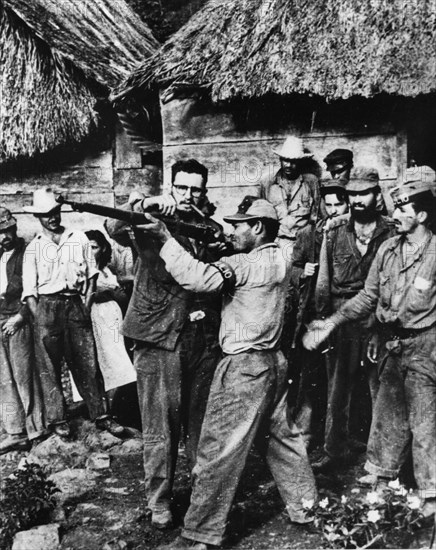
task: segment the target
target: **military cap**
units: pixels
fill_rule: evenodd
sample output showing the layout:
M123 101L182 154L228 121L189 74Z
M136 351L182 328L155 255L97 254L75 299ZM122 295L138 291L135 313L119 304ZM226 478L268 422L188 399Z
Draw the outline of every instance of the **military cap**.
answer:
M352 192L361 193L379 188L379 175L378 171L374 168L355 167L351 171L350 176L346 184L346 188L347 192ZM342 177L338 180L341 181Z
M436 172L429 166L424 165L418 166L410 167L406 169L405 174L404 183L408 182L417 181L436 182Z
M429 201L435 199L436 189L436 182L430 182L420 179L421 180L407 182L401 186L393 188L390 193L395 207L396 207L411 203L419 197L428 197Z
M8 209L4 207L0 207L0 231L5 231L11 228L12 227L16 226L16 220Z
M270 219L278 221L277 213L273 205L267 200L252 196L245 196L238 208L238 212L231 216L227 216L223 218L225 222L231 223L235 223L264 218Z
M330 172L330 168L335 169L346 166L349 166L353 164L353 154L351 150L345 149L335 149L329 153L323 160L327 167Z
M348 180L344 178L340 178L338 179L334 179L328 180L321 182L320 191L321 195L324 196L328 194L333 194L339 192L344 193L346 190L346 184Z

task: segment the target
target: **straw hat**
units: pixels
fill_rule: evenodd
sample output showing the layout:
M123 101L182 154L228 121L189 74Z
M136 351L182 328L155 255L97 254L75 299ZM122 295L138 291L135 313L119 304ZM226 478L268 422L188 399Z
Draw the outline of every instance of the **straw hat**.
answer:
M56 201L55 196L52 190L47 188L38 189L33 192L33 206L24 206L23 209L26 212L34 214L47 214L56 208L60 208L62 206Z
M303 142L301 138L291 136L287 138L283 144L280 149L273 149L273 152L282 158L289 159L300 159L313 157L313 154L304 152Z

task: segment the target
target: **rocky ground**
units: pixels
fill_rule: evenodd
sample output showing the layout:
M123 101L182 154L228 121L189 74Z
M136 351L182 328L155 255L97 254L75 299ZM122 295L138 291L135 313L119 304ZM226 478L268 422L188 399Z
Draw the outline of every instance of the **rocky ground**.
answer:
M53 435L29 453L10 453L0 458L1 479L11 473L23 459L35 461L45 466L61 491L58 499L59 505L52 519L60 524L60 549L65 550L119 550L130 549L145 550L157 548L161 544L170 542L178 536L183 517L189 501L189 477L182 449L176 476L174 508L176 520L176 528L162 533L152 528L143 500L143 477L140 433L133 428L129 429L129 437L123 440L116 438L105 432L98 432L92 423L77 418L73 421L74 436L70 442ZM252 550L321 548L323 542L321 534L313 528L292 525L283 512L284 507L265 465L254 452L250 457L230 518L226 548ZM355 480L362 472L362 459L355 465L332 477L319 476L318 481L321 496L327 496L333 493L346 494L355 486ZM424 548L428 543L429 532L416 539L403 535L394 537L389 548ZM313 459L320 453L319 449L313 453Z

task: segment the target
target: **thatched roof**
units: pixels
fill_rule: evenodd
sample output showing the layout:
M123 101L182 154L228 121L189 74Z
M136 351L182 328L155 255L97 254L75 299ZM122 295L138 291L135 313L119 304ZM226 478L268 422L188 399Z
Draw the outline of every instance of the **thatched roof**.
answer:
M0 8L0 60L2 68L1 82L0 161L33 155L72 141L79 141L95 128L97 117L94 108L96 91L102 96L131 72L137 63L155 51L158 45L147 26L135 15L123 0L2 0Z
M316 94L329 100L344 99L354 96L371 97L382 92L411 97L436 91L436 0L300 0L210 0L207 5L193 16L157 53L134 72L121 87L114 97L123 97L156 84L161 88L194 86L209 87L214 101L239 97L258 97L269 93L280 94Z

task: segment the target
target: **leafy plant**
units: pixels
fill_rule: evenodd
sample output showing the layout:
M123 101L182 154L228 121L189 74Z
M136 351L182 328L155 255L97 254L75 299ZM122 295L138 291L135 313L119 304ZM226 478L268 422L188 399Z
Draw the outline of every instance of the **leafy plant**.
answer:
M49 522L50 511L54 509L56 504L55 495L59 490L52 481L48 480L45 472L39 465L31 463L25 463L23 467L17 470L7 478L4 481L0 503L0 548L9 548L15 533L21 530L26 530L36 525L43 524Z
M408 492L397 480L389 483L383 490L364 493L357 489L353 489L350 496L346 496L325 498L316 503L311 500L303 500L303 505L314 519L316 526L321 528L325 541L325 548L371 548L376 544L378 548L383 548L388 534L394 530L412 531L414 527L419 526L420 514L420 501L419 497Z

